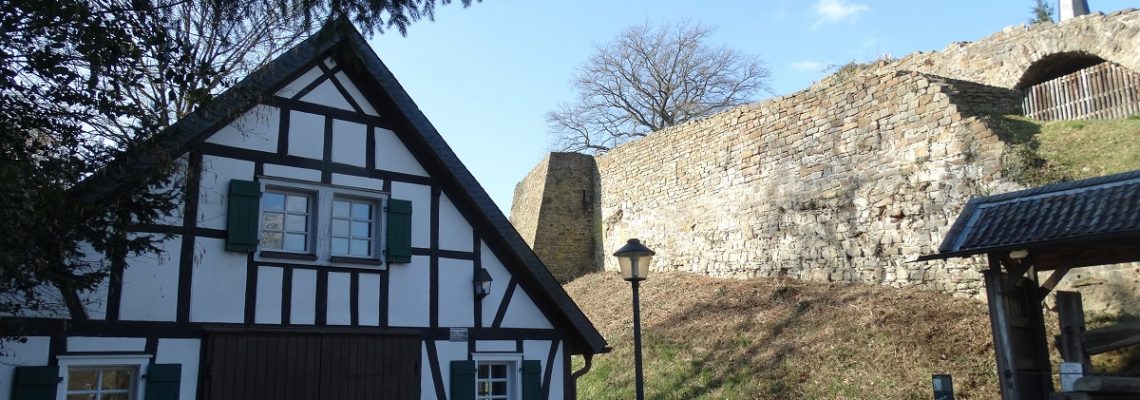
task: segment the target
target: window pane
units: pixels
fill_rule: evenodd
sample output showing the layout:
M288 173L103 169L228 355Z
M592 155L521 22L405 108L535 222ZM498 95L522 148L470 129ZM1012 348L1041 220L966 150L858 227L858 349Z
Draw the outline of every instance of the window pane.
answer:
M501 381L492 382L492 394L497 395L503 395L507 394L507 382Z
M67 396L67 400L97 400L96 395L92 394L84 394L82 395L69 395Z
M486 379L490 377L489 375L490 373L489 371L490 369L488 365L479 365L478 368L478 373L477 377L481 379Z
M308 211L308 197L301 195L288 195L286 203L288 211L294 212L307 213Z
M307 216L303 215L288 215L285 220L285 230L289 231L300 232L305 232L307 229Z
M129 400L128 394L124 393L119 393L117 394L104 394L101 399L102 400Z
M492 366L492 378L506 378L507 374L507 366L504 364L497 364Z
M75 370L69 371L68 378L68 390L93 390L97 388L98 371L94 370Z
M307 247L306 242L307 235L303 234L287 233L285 236L284 249L294 251L305 251Z
M265 212L263 215L263 230L282 230L283 228L282 223L284 218L284 214L279 213L275 212Z
M332 217L349 217L349 203L345 201L336 200L333 204L333 208Z
M131 378L129 370L118 369L109 369L103 371L102 389L126 389L130 388Z
M331 243L332 245L331 253L340 255L349 254L348 250L349 244L348 239L340 238L333 238Z
M350 254L356 256L370 256L370 240L352 239L350 249Z
M336 236L345 237L349 236L349 222L346 220L334 219L332 222L332 235Z
M278 193L270 193L268 192L263 194L262 199L262 203L263 209L270 210L284 210L285 195Z
M352 203L352 218L357 219L371 219L371 205L366 203Z
M352 221L352 237L366 238L371 237L371 232L370 223L366 222Z
M283 243L283 237L281 232L263 232L260 245L261 244L262 248L271 249L282 249Z

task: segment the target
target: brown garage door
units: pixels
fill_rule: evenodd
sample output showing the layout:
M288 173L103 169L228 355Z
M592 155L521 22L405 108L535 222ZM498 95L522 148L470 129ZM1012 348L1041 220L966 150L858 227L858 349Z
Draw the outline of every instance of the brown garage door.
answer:
M420 356L419 340L417 336L403 335L218 333L208 335L205 371L206 398L210 400L256 400L260 399L289 400L418 399L419 395L418 365Z

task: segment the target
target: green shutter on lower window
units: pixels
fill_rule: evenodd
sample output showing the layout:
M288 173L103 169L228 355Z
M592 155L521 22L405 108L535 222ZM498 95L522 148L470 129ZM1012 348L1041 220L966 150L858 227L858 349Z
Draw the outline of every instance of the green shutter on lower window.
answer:
M12 400L56 400L57 385L62 379L59 374L60 366L24 366L15 368L13 380Z
M474 400L476 392L476 383L475 379L476 369L475 362L468 360L456 360L450 362L450 395L449 400Z
M226 251L250 253L256 250L258 243L258 219L260 211L260 203L261 190L259 182L236 180L230 180L227 213L227 232Z
M542 370L540 361L534 360L523 360L521 370L522 374L522 391L521 400L539 400L541 397L541 381L542 383L541 370Z
M150 364L147 368L145 379L147 381L144 400L178 400L180 392L181 364Z
M386 256L389 263L409 263L411 259L412 202L407 200L389 199L387 203L387 228L386 232L387 242Z

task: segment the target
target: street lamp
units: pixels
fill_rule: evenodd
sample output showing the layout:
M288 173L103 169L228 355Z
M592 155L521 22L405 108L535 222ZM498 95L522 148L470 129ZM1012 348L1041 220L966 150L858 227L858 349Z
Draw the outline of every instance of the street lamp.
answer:
M618 258L623 278L631 283L632 289L632 297L635 351L635 370L636 400L644 400L644 383L642 363L642 348L639 305L639 282L646 279L648 274L650 261L655 253L640 243L639 239L629 239L625 245L612 254Z

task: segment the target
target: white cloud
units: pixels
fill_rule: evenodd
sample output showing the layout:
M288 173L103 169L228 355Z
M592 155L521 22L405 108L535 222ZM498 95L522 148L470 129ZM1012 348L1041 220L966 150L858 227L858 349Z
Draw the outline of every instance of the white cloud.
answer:
M871 10L867 4L850 3L845 0L820 0L813 6L814 10L820 19L811 26L813 30L826 23L832 23L855 19L859 14Z
M793 69L798 70L814 72L818 72L823 70L828 67L823 63L817 61L811 60L802 60L792 63L791 66Z

